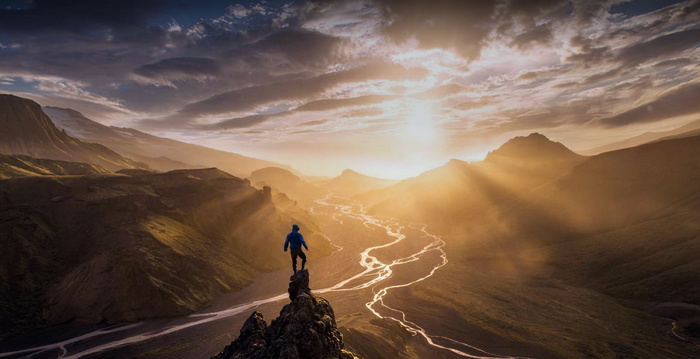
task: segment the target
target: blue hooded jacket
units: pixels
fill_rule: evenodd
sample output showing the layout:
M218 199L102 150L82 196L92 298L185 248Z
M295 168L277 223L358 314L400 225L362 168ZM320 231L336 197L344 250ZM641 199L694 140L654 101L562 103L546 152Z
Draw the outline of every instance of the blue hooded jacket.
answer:
M297 248L301 248L302 244L308 251L308 247L303 237L299 232L299 227L295 224L293 227L293 231L288 234L284 246L284 251L287 251L288 247L292 249Z

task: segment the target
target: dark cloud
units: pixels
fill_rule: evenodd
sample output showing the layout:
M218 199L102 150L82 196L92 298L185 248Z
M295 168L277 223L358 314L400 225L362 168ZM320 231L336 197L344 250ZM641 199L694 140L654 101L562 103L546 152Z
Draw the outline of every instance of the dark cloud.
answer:
M595 74L583 80L583 84L588 85L595 84L599 82L614 79L619 77L624 71L623 67L619 67L604 72Z
M574 47L578 47L579 51L567 57L566 61L580 63L586 66L590 66L612 58L613 54L611 48L608 46L595 46L600 43L593 39L579 35L570 38L570 44Z
M684 66L692 63L692 59L685 57L683 58L678 58L667 60L662 61L655 64L654 66L657 67L667 67L680 66Z
M191 58L185 57L183 58L170 58L159 61L155 63L144 65L134 70L135 74L153 79L158 78L212 76L220 74L220 66L217 60L206 58Z
M654 81L651 75L647 75L632 80L619 83L610 88L608 92L614 93L618 93L622 91L626 91L632 94L631 98L632 97L639 97L643 95L645 91L649 89L654 88Z
M615 127L638 123L658 121L678 116L686 115L700 112L700 83L693 83L668 92L664 94L652 101L617 115L600 120L600 124L609 127Z
M429 1L417 0L375 0L381 7L385 21L384 31L394 40L399 42L415 38L423 48L437 48L454 49L466 59L473 59L479 56L481 49L494 33L511 38L513 46L526 48L536 43L549 43L553 38L551 22L569 18L576 18L580 24L587 24L607 11L610 5L610 0L591 1L587 0L517 0L503 1L499 0L481 1L446 0Z
M125 107L137 111L172 111L177 104L207 97L236 88L265 84L283 77L311 77L326 70L330 64L342 63L342 48L343 40L301 28L291 20L282 22L284 29L274 25L283 7L269 9L269 16L253 19L233 19L220 14L226 11L226 2L166 1L141 0L109 1L58 0L53 1L37 0L23 10L0 9L0 73L25 76L50 77L71 80L86 91L123 103ZM168 25L173 19L166 15L190 10L197 6L211 8L213 18L201 18L188 26ZM189 17L200 17L199 13L191 13ZM295 17L297 13L289 12L288 16ZM134 77L133 73L150 80Z
M301 127L314 126L321 125L326 123L330 121L327 119L323 119L325 120L318 120L305 122L298 125L297 126L297 127Z
M518 77L518 80L527 80L527 81L540 79L545 78L552 78L565 73L569 71L569 69L563 68L553 68L555 69L550 69L533 71L529 71L522 74Z
M71 32L79 34L88 34L98 29L116 29L121 30L142 28L148 19L155 14L167 4L163 1L157 0L122 0L118 1L102 0L32 0L27 8L17 9L0 9L0 31L25 32L34 34L44 32Z
M317 67L324 67L332 63L336 63L342 60L342 45L345 41L338 38L312 31L302 29L284 28L273 32L259 41L245 47L244 50L249 51L257 55L256 58L263 61L268 57L276 55L285 59L290 67L296 66Z
M538 17L545 13L547 13L567 3L566 1L558 0L513 0L509 1L505 1L506 9L505 7L504 15L508 18L521 16L530 19Z
M608 10L611 4L611 0L573 0L574 16L578 23L585 26L591 23L594 19L602 17Z
M227 92L209 98L205 100L190 104L181 109L179 117L187 119L203 115L253 110L258 106L283 101L298 101L320 95L327 90L344 83L359 82L378 79L389 79L398 80L423 78L426 74L425 70L407 69L401 66L389 64L373 64L348 70L328 73L314 77L259 86L255 86Z
M321 111L334 110L342 108L359 106L376 104L388 100L395 98L395 96L387 95L368 95L356 97L348 98L330 99L318 100L310 102L296 108L295 111Z
M496 15L497 1L478 1L446 0L425 1L419 0L379 0L378 2L382 9L386 23L385 32L396 41L404 41L411 38L417 39L421 45L426 48L438 47L448 49L454 49L464 57L470 59L477 58L487 36L491 31L494 24L493 20Z
M293 131L289 133L291 134L308 134L322 132L318 130L297 130L299 131Z
M639 43L622 49L616 57L617 60L628 66L635 66L654 59L672 54L676 54L686 50L700 45L700 29L695 28L677 32L657 37L648 41Z
M206 124L191 126L195 129L208 131L212 131L230 129L234 129L245 128L253 126L266 121L273 117L275 115L261 114L255 114L257 115L243 116L245 117L234 118L210 124Z
M551 27L547 24L543 24L535 27L528 31L518 35L511 41L510 45L522 49L526 49L537 43L542 44L549 44L553 39L553 35Z
M581 83L577 81L571 81L567 82L561 83L554 85L555 88L560 89L569 89L576 88L581 86Z
M614 14L621 13L630 16L636 16L664 8L682 1L684 0L638 0L636 1L625 1L614 4L610 9L610 13Z

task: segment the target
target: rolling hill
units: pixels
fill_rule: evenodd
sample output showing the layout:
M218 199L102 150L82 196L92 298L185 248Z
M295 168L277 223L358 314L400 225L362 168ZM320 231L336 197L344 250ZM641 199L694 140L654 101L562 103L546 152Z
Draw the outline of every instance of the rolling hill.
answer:
M276 192L284 193L293 199L308 201L322 198L327 191L313 184L307 182L286 169L275 167L269 167L253 171L248 178L254 186L260 188L263 186L270 186Z
M373 177L361 174L355 171L348 169L346 169L338 176L325 181L315 182L320 186L335 194L340 196L351 197L361 193L388 187L399 182L398 180L392 180Z

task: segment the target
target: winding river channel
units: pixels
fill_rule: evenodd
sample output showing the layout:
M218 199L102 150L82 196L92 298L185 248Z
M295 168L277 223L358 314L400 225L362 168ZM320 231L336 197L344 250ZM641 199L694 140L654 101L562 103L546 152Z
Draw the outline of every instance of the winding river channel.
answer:
M412 335L422 337L434 350L450 352L458 356L470 358L522 358L491 353L464 342L464 338L450 338L430 333L399 308L385 304L385 297L393 290L407 287L430 278L449 261L444 250L445 243L441 237L428 232L425 225L402 223L396 220L368 215L359 203L348 202L344 199L329 196L319 201L309 210L319 215L324 215L342 224L344 220L356 221L368 228L377 231L384 231L389 238L389 242L366 248L359 253L359 263L361 270L327 287L313 290L316 294L359 291L364 290L370 294L366 299L367 315L397 323ZM286 300L288 294L284 293L244 303L239 303L220 310L198 312L188 316L175 325L171 324L154 330L152 322L148 330L143 330L147 321L101 328L46 344L28 346L0 352L0 358L39 358L50 357L73 359L96 355L155 339L167 341L167 337L189 328L206 326L212 323L241 314L247 316L252 310L266 304ZM428 269L413 275L408 271L396 276L408 264L423 261L420 266ZM398 249L404 241L416 240L420 244ZM333 255L347 249L334 243L333 238L325 237L337 248ZM409 229L413 234L410 238L405 234ZM394 253L393 257L377 253ZM356 259L358 254L352 254Z

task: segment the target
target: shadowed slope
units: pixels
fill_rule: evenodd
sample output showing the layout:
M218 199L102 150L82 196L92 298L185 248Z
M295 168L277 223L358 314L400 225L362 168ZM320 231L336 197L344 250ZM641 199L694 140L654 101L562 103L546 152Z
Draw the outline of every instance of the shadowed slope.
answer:
M68 135L63 131L58 130L50 119L34 101L10 95L0 95L0 144L0 153L11 155L26 155L37 158L43 158L96 164L113 171L123 168L147 168L146 164L141 164L122 156L103 145L84 142Z
M288 256L281 249L289 224L297 221L300 210L293 206L281 209L274 205L269 190L257 190L243 180L216 169L202 169L156 173L128 171L131 175L120 174L66 177L25 177L0 181L0 235L5 239L0 257L0 312L2 333L65 322L86 323L132 321L144 318L187 314L202 307L218 295L247 285L257 273L279 268L288 263ZM303 222L306 238L315 250L308 255L315 258L331 253L330 244L313 230L314 222Z

